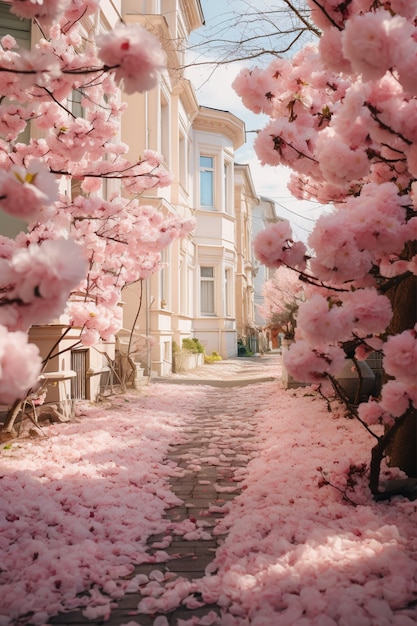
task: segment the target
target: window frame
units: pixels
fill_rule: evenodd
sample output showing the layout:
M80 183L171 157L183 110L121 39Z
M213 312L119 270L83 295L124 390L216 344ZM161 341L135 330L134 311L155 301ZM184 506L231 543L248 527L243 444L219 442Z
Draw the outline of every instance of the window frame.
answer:
M233 317L233 301L232 299L233 295L232 268L226 267L224 271L224 313L225 317Z
M231 216L234 212L233 193L233 165L231 161L225 158L223 165L223 208L224 212Z
M206 317L211 317L216 316L215 284L216 275L215 266L213 265L200 265L200 315ZM203 270L212 270L212 276L203 276Z
M199 157L199 203L201 208L208 210L214 210L216 202L216 187L215 183L216 175L216 157L212 154L204 152L200 152ZM205 198L203 196L205 192L202 187L206 187L206 184L203 185L203 175L211 174L211 188L209 192L211 197L209 203L204 203ZM202 164L202 159L208 159L211 161L211 165Z

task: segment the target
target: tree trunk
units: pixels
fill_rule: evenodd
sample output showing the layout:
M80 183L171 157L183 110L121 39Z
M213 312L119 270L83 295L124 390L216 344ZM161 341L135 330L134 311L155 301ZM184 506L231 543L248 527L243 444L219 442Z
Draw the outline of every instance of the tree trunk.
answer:
M386 451L389 457L389 464L394 467L399 467L410 477L417 477L417 410L413 410L395 434L393 439ZM417 321L417 276L414 275L407 278L402 282L387 292L393 308L393 318L388 330L389 334L396 334L414 327Z
M388 446L387 451L389 458L389 465L395 467L399 467L406 473L408 477L417 477L417 411L413 410L394 436L392 443Z

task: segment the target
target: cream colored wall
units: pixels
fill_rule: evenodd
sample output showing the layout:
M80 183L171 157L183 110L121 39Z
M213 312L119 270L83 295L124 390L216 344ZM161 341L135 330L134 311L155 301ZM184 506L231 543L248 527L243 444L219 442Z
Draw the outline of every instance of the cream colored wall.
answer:
M252 230L253 214L259 202L255 192L250 174L249 165L236 165L235 170L235 206L237 225L236 231L237 233L236 244L238 255L238 263L236 279L236 320L238 333L242 338L246 337L247 329L255 324L254 276L253 272L254 268L252 244L253 238Z
M179 165L179 128L188 143L193 112L186 107L193 104L192 97L183 103L181 84L172 87L170 74L165 71L161 85L144 95L133 95L125 98L128 106L122 122L122 138L129 146L128 158L135 159L147 148L162 153L165 158L165 164L173 174L173 183L169 187L146 191L142 198L143 203L151 202L155 206L159 206L163 212L177 214L183 217L191 217L191 210L189 204L190 193L187 187L190 178L187 173L184 181L180 184ZM168 268L164 270L164 278L160 272L145 282L142 309L137 319L136 334L151 334L154 342L151 352L151 358L144 365L146 369L159 375L168 375L171 365L170 356L173 337L180 342L183 336L190 336L192 331L192 299L188 294L189 284L184 284L184 280L189 278L188 266L194 258L194 244L189 238L185 241L174 241L165 252ZM135 320L138 302L137 289L133 286L124 289L124 323L126 330L131 329ZM169 6L164 4L164 9L170 12L170 20L177 15L175 10L176 2L172 1ZM182 298L181 293L186 288L188 306L185 311L181 309ZM123 8L133 13L138 6L124 2ZM153 3L148 3L147 10L151 13L159 8ZM129 22L135 21L134 14L129 16ZM185 264L185 270L181 273L179 268ZM165 286L162 294L162 282Z

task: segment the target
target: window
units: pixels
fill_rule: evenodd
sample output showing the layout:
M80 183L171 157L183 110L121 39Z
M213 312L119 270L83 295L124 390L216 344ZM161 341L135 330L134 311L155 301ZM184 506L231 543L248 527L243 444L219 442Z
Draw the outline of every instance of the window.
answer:
M82 104L83 94L81 89L73 89L71 95L69 98L69 105L73 114L77 117L84 118L85 116L85 110Z
M200 303L201 315L215 315L214 294L214 268L212 267L202 266L200 269Z
M186 190L187 188L187 141L183 133L179 133L179 181Z
M225 302L225 306L224 308L226 317L230 317L232 314L231 300L232 294L231 273L231 269L226 269L225 272L224 294Z
M21 19L10 12L10 3L0 2L0 38L8 34L13 36L21 48L30 49L31 45L31 20L27 19ZM0 233L5 236L14 238L19 232L27 230L27 222L21 220L0 210ZM30 139L30 121L18 137L18 142L29 144ZM2 104L10 103L9 99L5 100L3 97Z
M228 213L232 213L231 192L231 181L232 183L231 174L231 167L229 163L224 163L224 178L223 185L224 183L223 194L223 205L224 211Z
M159 298L160 302L159 304L160 308L165 309L168 303L168 298L166 286L166 268L168 264L167 250L166 248L161 251L161 268L159 272Z
M200 155L200 205L204 207L214 208L214 157Z
M87 399L87 389L88 349L76 349L71 351L71 369L76 372L76 377L71 380L71 398L78 399Z
M13 36L19 46L24 49L30 50L31 46L31 25L32 23L30 19L21 19L10 12L10 3L0 2L0 39L7 34ZM30 122L28 122L24 130L19 135L17 141L23 143L28 144L30 140ZM3 97L2 104L13 102L13 98L5 100Z
M10 12L10 3L0 2L0 38L8 34L12 35L16 40L19 46L26 49L30 49L31 31L31 19L21 19Z
M168 101L161 95L161 108L160 112L161 124L160 151L164 158L165 164L170 165L170 111Z

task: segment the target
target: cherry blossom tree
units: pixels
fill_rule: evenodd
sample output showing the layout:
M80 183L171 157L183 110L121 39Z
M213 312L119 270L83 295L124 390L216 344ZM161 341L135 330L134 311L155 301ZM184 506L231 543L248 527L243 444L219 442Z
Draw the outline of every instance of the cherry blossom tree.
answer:
M290 339L294 338L297 320L296 319L300 303L304 301L304 284L299 279L297 272L283 265L275 271L272 277L265 282L262 289L263 304L258 306L259 312L266 321L266 324L280 333L283 333L284 337Z
M136 163L125 158L128 148L118 137L124 105L120 99L120 90L129 93L147 90L155 86L165 65L165 55L158 40L139 25L118 26L110 32L94 36L94 21L99 11L99 0L47 0L41 1L11 0L10 11L19 17L32 19L39 32L39 40L30 51L21 49L11 35L1 38L0 51L0 210L27 222L27 228L12 239L0 235L0 403L15 403L14 409L37 384L43 365L36 346L28 344L28 329L34 324L45 324L66 313L69 328L80 327L80 342L87 346L110 338L121 327L121 290L128 284L148 277L160 268L160 251L178 237L185 236L194 226L192 221L164 215L152 207L141 204L140 197L144 190L169 184L172 176L162 167L162 156L146 149ZM30 126L32 139L24 142L21 134ZM104 184L109 186L110 193L102 194Z
M297 198L333 204L333 211L319 218L306 246L294 241L289 223L275 224L258 235L254 245L258 259L270 267L290 266L296 270L306 285L307 300L299 308L296 343L287 355L286 364L291 374L303 381L320 385L323 394L338 388L337 377L348 356L361 361L375 350L383 355L383 365L386 375L380 396L347 409L374 435L376 443L372 451L370 486L373 493L378 494L380 461L386 455L411 476L416 476L417 350L417 148L416 120L417 100L417 53L417 0L353 0L349 2L308 0L312 19L323 32L318 45L307 45L290 60L276 59L265 69L254 68L241 71L234 81L234 88L251 111L268 114L270 121L258 135L254 145L262 164L288 166L293 172L289 188Z

